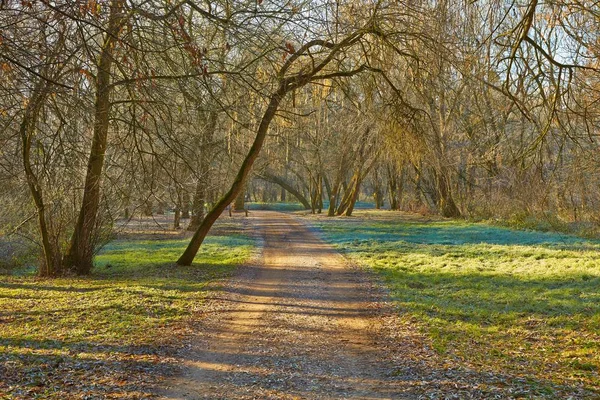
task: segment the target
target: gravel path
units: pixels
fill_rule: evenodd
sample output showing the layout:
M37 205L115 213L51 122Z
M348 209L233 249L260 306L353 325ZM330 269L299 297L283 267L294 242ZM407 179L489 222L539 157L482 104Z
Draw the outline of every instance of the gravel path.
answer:
M275 212L257 211L250 214L249 226L265 241L262 256L254 265L243 267L210 302L194 337L180 358L185 360L185 373L171 381L162 398L169 399L440 399L527 398L527 391L512 378L479 372L442 360L429 349L427 342L407 321L402 322L371 275L351 265L333 249L292 216Z

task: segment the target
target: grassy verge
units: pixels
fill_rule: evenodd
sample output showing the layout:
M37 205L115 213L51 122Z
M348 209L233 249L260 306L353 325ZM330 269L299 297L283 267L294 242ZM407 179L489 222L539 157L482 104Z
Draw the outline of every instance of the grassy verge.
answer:
M428 221L390 212L359 212L355 218L335 219L320 218L313 220L325 237L358 263L370 267L383 277L404 316L417 323L428 336L437 351L483 370L490 370L528 379L540 394L552 395L551 385L582 386L600 392L600 242L557 233L521 231L487 225L443 220Z
M191 267L179 267L172 263L187 245L187 239L138 240L130 237L117 240L106 246L96 259L97 268L91 278L43 280L30 276L4 276L0 278L0 399L33 398L146 398L151 396L152 384L175 368L170 357L185 338L208 292L216 288L215 282L231 273L235 266L250 258L254 244L247 237L229 232L226 236L209 236Z

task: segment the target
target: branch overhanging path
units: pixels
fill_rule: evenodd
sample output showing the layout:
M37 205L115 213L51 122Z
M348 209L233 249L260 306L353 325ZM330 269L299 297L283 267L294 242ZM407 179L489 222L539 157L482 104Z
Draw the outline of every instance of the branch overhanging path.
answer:
M193 236L184 252L177 261L178 265L187 266L191 265L202 243L209 232L212 226L225 209L238 195L243 189L252 168L261 151L270 126L287 94L292 93L296 90L312 82L339 77L349 77L371 69L368 65L362 64L356 68L345 71L338 70L331 72L323 72L342 50L356 45L367 34L378 34L377 28L371 27L366 29L358 30L336 43L320 40L313 40L306 43L299 49L292 52L281 67L278 73L278 87L270 97L268 104L260 120L253 143L246 155L230 188L207 214ZM288 72L302 56L309 56L311 63L307 66L300 68L298 72ZM316 48L330 50L321 61L315 63L312 51Z

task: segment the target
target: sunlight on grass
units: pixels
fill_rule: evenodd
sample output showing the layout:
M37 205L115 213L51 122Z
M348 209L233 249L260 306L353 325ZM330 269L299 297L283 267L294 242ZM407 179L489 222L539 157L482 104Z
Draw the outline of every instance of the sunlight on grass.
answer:
M514 230L486 225L452 221L422 221L403 218L400 214L371 212L362 218L342 219L318 219L313 222L323 233L326 239L334 243L352 259L373 269L384 277L401 311L419 323L439 352L457 356L475 365L542 379L550 379L557 383L580 382L599 391L600 347L600 242L562 234Z
M204 289L214 280L226 276L236 266L248 258L252 250L250 239L239 237L211 237L204 244L191 267L181 267L173 264L187 244L187 240L161 240L157 241L119 240L107 245L96 258L96 267L92 279L61 279L40 281L30 277L6 277L0 284L0 313L12 323L0 325L0 331L3 341L12 338L22 340L46 340L50 338L69 341L96 340L122 343L127 342L152 341L146 329L164 327L171 322L187 317L197 307L205 295Z
M208 291L214 290L219 279L228 276L236 266L250 258L254 247L251 239L238 235L208 237L191 267L181 267L173 264L187 244L188 240L117 240L106 246L96 258L96 267L91 278L66 278L50 280L40 280L32 276L4 276L0 282L0 371L18 385L12 387L12 396L37 396L42 389L60 398L68 388L63 381L53 383L52 376L72 376L100 387L104 384L109 392L120 391L123 380L140 381L130 369L140 369L140 374L149 374L158 362L156 356L164 346L177 347L189 331L189 323L200 316L195 312L201 308ZM140 398L146 395L129 387L126 398ZM106 377L115 377L113 370L127 370L111 382ZM44 371L60 368L64 371L51 376ZM0 378L0 393L9 389L3 386Z

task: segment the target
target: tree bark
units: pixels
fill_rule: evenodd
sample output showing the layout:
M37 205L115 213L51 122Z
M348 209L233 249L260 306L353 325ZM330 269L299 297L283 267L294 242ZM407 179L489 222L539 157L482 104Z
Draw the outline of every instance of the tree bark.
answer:
M73 270L79 274L88 274L93 266L93 256L95 248L94 234L97 227L100 198L100 188L106 150L111 106L110 95L112 90L111 81L111 69L113 62L113 55L116 42L122 23L123 0L112 0L110 7L110 13L108 26L99 61L96 82L96 94L94 123L92 144L88 161L82 204L65 262L65 267Z
M181 214L181 210L179 206L177 206L174 211L174 217L173 228L175 229L179 229L180 227Z
M398 182L398 177L394 168L389 165L387 167L388 186L390 206L390 210L399 210L400 206L400 193L402 190L401 188L403 183L402 180L403 174L404 173L400 172L400 182Z
M245 210L245 196L246 188L244 187L238 194L235 199L234 201L233 208L234 211L240 211ZM264 196L266 196L268 192L265 190L263 193L263 200L264 199L268 201L264 201L267 202L269 201Z
M437 177L438 195L438 205L440 213L443 217L452 218L457 218L461 217L461 213L454 201L451 190L449 180L444 172L440 172Z
M184 186L182 196L182 204L181 209L182 207L182 213L181 218L184 219L189 219L190 217L190 211L189 204L190 202L189 193Z

